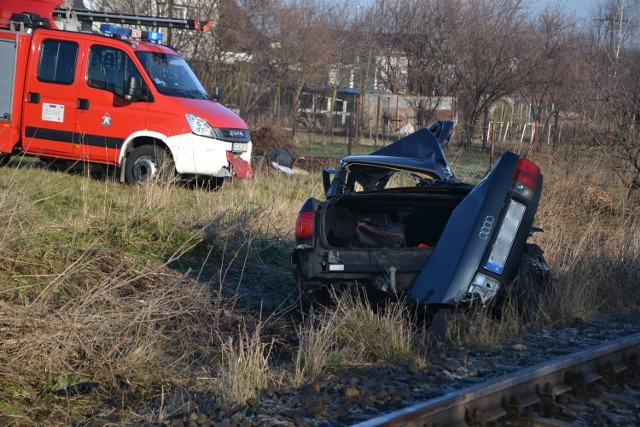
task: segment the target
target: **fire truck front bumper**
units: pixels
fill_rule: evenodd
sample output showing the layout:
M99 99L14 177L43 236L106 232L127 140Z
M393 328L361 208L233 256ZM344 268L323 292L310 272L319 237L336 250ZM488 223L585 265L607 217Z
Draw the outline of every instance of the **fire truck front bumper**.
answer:
M252 148L252 142L236 143L227 142L200 136L190 133L171 137L165 140L172 154L175 164L176 172L187 175L199 175L221 177L236 176L240 178L250 178L254 175L250 164Z

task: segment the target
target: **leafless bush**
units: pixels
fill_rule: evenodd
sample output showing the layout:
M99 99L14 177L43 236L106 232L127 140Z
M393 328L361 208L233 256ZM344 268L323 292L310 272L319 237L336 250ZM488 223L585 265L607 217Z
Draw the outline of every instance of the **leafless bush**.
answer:
M256 130L252 130L251 135L255 154L264 156L268 158L276 150L281 149L286 150L293 154L295 153L295 141L291 134L291 131L283 129L280 125L271 123L263 123L258 125Z

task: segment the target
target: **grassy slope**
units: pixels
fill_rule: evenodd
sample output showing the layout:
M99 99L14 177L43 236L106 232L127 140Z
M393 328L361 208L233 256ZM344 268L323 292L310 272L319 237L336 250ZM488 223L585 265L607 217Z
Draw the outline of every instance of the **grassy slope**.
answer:
M258 175L257 180L233 182L214 192L175 187L129 187L114 182L36 168L14 168L0 170L0 210L2 216L0 248L0 422L31 425L34 418L60 424L100 407L133 407L158 398L161 389L175 390L193 381L196 374L211 377L211 361L219 358L219 343L237 326L239 306L260 307L259 300L230 298L240 286L251 290L250 282L260 282L264 289L275 288L279 291L263 304L291 304L279 296L293 292L286 262L297 208L316 185L312 176ZM70 409L55 391L82 381L98 382L101 391L94 400ZM180 406L185 402L178 401L166 404ZM130 397L127 404L120 403L124 396Z

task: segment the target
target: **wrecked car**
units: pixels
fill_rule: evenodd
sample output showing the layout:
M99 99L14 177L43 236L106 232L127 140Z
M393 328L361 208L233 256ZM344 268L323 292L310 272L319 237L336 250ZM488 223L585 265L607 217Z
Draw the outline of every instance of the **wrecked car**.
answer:
M337 170L323 170L324 202L313 197L306 200L299 211L295 226L295 247L290 255L291 266L304 301L327 303L331 288L354 287L363 289L369 298L403 300L436 308L478 305L493 306L511 291L517 292L523 305L529 304L548 271L541 248L526 241L534 230L533 224L544 180L539 167L531 161L508 151L504 152L489 173L476 185L463 182L456 177L446 160L443 148L451 137L454 126L452 121L442 119L370 154L344 157Z

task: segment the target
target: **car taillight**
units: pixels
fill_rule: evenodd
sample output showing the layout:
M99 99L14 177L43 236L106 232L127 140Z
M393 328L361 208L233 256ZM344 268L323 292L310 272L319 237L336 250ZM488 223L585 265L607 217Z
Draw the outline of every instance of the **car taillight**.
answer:
M295 230L295 238L298 239L312 237L313 235L313 217L314 219L313 211L299 211L296 221Z
M538 186L539 179L541 174L540 169L536 164L525 158L519 159L513 179L514 183L514 190L527 199L531 199Z

